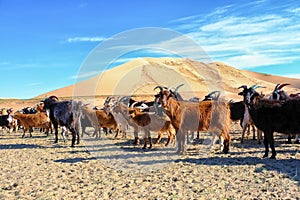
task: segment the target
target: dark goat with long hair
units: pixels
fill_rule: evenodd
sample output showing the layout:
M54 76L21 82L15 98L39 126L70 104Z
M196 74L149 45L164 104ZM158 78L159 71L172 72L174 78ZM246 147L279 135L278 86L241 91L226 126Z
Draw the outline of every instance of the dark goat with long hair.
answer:
M44 108L49 114L50 119L54 127L55 131L55 141L53 142L57 143L58 141L58 125L64 126L68 129L69 129L72 134L72 140L71 147L75 147L76 135L77 137L77 143L78 145L80 141L79 130L81 126L80 123L82 104L81 102L73 101L74 100L61 101L55 96L51 96L42 101L43 103L44 101Z
M264 137L265 153L263 157L268 157L269 145L270 145L272 152L271 159L276 159L276 153L274 143L274 138L273 134L276 132L287 134L295 134L300 133L300 99L293 99L285 101L272 100L264 98L257 92L254 90L260 86L256 85L248 88L244 87L242 92L245 102L249 109L250 114L257 128L258 128L264 132Z

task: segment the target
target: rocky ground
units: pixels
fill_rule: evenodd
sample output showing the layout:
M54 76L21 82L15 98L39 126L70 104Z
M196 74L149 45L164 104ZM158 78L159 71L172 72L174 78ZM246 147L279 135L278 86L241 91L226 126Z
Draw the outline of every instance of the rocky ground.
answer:
M134 147L131 143L132 137L129 133L128 139L114 139L112 134L96 140L86 135L81 143L74 148L70 148L70 140L65 145L61 139L58 144L53 144L53 134L47 137L42 133L36 131L31 138L21 138L21 133L0 133L0 199L300 199L300 144L287 144L284 136L277 134L276 138L277 160L262 159L264 148L249 138L245 140L244 144L240 144L240 133L232 133L232 142L230 153L226 155L218 152L218 145L216 144L214 153L208 150L205 144L208 139L208 135L202 134L204 140L196 141L188 145L188 154L184 156L178 156L174 154L174 146L163 147L164 140L152 149L142 150L141 145Z

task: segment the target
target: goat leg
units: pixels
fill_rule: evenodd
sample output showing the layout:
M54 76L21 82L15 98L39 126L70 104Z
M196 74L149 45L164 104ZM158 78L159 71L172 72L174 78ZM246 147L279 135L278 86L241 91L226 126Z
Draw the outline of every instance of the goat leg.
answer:
M247 128L248 126L249 125L245 125L243 128L242 133L241 143L243 143L244 136Z
M197 131L197 135L196 139L199 140L200 138L200 133L201 132Z
M67 128L71 131L72 137L71 143L71 147L75 147L76 135L77 137L76 129L72 127Z
M140 141L139 143L139 138L137 137L135 137L133 144L135 145L139 145Z
M150 137L148 137L150 147L149 145L149 149L153 148L152 147L152 138Z
M272 154L270 158L271 159L276 159L276 152L274 142L274 140L273 131L270 135L269 133L270 137L268 138L270 145L270 149L271 147Z
M255 133L255 128L253 124L252 126L253 136L253 140L256 140Z
M144 145L142 149L146 149L147 143L147 138L145 137L143 138L144 142Z
M227 138L226 135L228 134L223 134L225 135L224 142L223 152L226 154L229 152L229 148L231 139L229 133Z
M24 127L23 132L22 138L26 137L25 136L25 131L26 129Z
M257 130L258 144L261 144L262 136L262 131L258 129Z
M75 144L80 144L80 135L79 131L75 131L77 132L77 143Z
M172 133L171 131L168 131L168 139L165 145L165 146L169 146L168 145L170 142L170 140L171 142L173 138Z
M127 136L125 128L122 132L123 132L123 138L126 138Z
M181 151L181 155L185 155L186 153L186 149L187 149L186 145L187 135L188 133L187 132L183 132L182 137L182 144L181 142L182 146Z
M120 132L116 131L115 138L117 138L117 137L119 133Z
M155 141L154 144L158 144L160 141L162 137L162 132L160 130L158 133L158 136Z
M54 143L58 143L58 125L56 122L55 124L53 123L54 128L55 132L55 139Z
M265 149L265 153L263 157L264 158L268 157L269 148L268 145L268 140L266 136L266 133L265 135L263 143L264 142Z
M288 142L286 143L291 144L292 144L292 138L291 134L288 134Z

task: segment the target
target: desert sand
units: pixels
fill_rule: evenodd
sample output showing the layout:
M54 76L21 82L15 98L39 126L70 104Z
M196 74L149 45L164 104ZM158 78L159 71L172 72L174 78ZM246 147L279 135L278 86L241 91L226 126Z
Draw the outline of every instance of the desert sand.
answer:
M299 199L300 189L300 182L299 169L300 163L299 144L286 144L286 137L276 133L276 148L278 153L277 160L262 159L264 148L262 144L258 144L249 137L245 140L244 144L240 144L240 131L236 125L232 125L232 142L229 154L219 153L217 143L214 151L210 152L204 144L206 140L195 140L192 144L188 144L188 153L184 156L178 156L174 154L175 146L164 147L165 138L152 149L142 150L142 145L136 146L131 144L133 137L130 133L127 139L114 139L112 133L97 140L85 135L81 143L74 148L70 148L70 140L65 143L60 139L59 144L53 144L54 135L47 136L37 130L32 137L21 138L21 133L0 133L1 162L0 167L0 199ZM203 133L200 138L210 138ZM153 137L157 136L153 132Z
M242 85L250 86L255 84L259 84L267 88L258 90L268 96L273 90L277 83L289 83L292 85L285 87L285 91L292 93L298 92L300 85L300 79L295 79L251 72L246 70L240 70L223 63L217 62L206 64L185 58L140 58L128 62L112 69L107 70L103 73L99 70L100 74L88 79L69 86L65 87L37 96L36 98L44 98L51 95L55 95L59 97L76 97L93 96L122 95L131 95L144 96L148 97L152 100L154 93L153 88L158 85L169 87L175 87L181 83L186 84L178 90L186 99L197 96L202 100L207 93L215 90L219 90L223 92L227 100L233 99L238 100L242 99L236 94L240 91L237 88ZM83 75L79 72L78 76Z
M192 140L188 147L187 155L179 156L174 154L176 146L171 145L165 148L166 134L160 144L154 145L153 149L141 150L142 144L137 146L132 145L133 135L130 130L126 139L120 138L114 139L113 134L96 139L86 135L74 149L70 147L70 137L66 144L60 139L58 144L53 144L54 135L47 136L36 129L31 139L27 134L25 138L21 138L22 132L5 133L0 130L0 150L1 154L0 173L0 199L300 199L300 144L287 144L286 135L275 134L277 160L263 159L264 146L253 140L251 135L245 139L244 144L240 144L241 132L239 125L233 123L231 129L232 141L229 154L219 153L218 144L214 145L214 150L210 151L207 147L211 137L206 133L201 133L201 140ZM239 86L245 84L249 86L255 84L266 85L266 89L258 89L268 95L277 83L292 83L291 87L285 87L287 92L297 92L300 85L300 80L262 74L236 69L223 63L215 63L205 64L187 59L159 58L145 58L132 61L76 84L45 93L29 100L0 100L0 108L12 107L16 110L29 106L31 107L47 96L55 95L62 99L75 98L91 105L101 105L107 95L134 95L138 99L153 99L153 89L157 84L174 87L181 83L186 84L179 90L185 98L196 96L201 98L210 91L221 87L227 100L232 99L239 101L241 97L237 95ZM156 138L156 133L152 133L152 138Z

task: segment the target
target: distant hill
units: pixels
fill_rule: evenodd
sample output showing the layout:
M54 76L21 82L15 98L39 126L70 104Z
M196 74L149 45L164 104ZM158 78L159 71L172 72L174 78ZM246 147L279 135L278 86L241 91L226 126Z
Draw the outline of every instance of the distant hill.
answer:
M149 96L155 94L154 87L158 85L169 87L175 87L184 82L184 86L179 89L185 98L189 98L197 95L201 98L210 91L215 90L224 90L226 95L226 99L242 99L237 94L239 90L237 88L242 85L246 85L250 86L256 84L266 86L266 89L258 89L266 94L271 93L277 83L290 83L292 87L286 87L285 91L294 92L299 92L300 84L300 79L295 79L277 76L258 73L237 69L231 66L218 62L211 63L207 65L203 63L183 58L139 58L126 63L112 69L107 70L103 73L78 83L39 95L34 98L44 98L51 95L55 95L59 97L85 96L112 95L130 95Z

